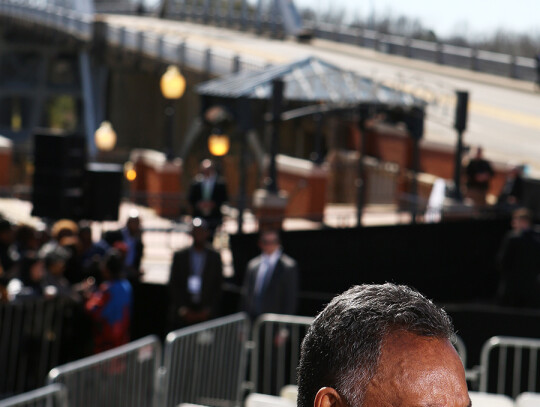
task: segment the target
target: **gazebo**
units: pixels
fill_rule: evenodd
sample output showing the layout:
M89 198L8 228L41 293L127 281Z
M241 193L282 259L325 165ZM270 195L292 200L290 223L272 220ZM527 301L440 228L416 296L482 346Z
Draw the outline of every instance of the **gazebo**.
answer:
M291 63L273 66L261 71L244 71L208 81L199 85L197 91L202 99L202 122L211 127L215 125L205 113L213 106L221 106L228 111L231 119L236 123L238 132L243 141L243 147L247 144L247 135L255 129L257 124L263 122L272 122L272 138L270 152L269 177L267 188L270 193L277 193L275 157L278 151L279 122L298 118L312 116L319 119L329 114L340 115L355 115L362 136L359 147L360 161L358 177L362 181L366 178L363 164L363 155L365 151L365 124L368 119L375 116L384 116L388 120L394 122L404 122L414 142L413 154L416 170L418 161L418 140L422 138L425 102L411 95L389 87L354 72L345 70L314 56ZM247 148L243 148L240 170L241 177L239 207L240 219L245 207L245 188L241 188L245 180L245 152ZM357 206L359 225L364 204L363 199L363 182L359 182ZM316 151L314 155L316 162L322 162L321 135L317 131L315 143ZM183 151L185 156L196 134L187 139ZM416 176L411 187L411 195L416 195ZM295 105L295 109L290 109L289 105ZM416 210L413 204L412 211Z

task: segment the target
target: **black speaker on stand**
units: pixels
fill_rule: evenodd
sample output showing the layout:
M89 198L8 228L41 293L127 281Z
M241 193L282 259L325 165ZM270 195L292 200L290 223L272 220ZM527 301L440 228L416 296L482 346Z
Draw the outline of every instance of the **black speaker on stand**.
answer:
M86 140L82 136L75 134L57 134L44 130L37 132L34 136L34 169L32 199L33 207L31 215L53 219L67 218L77 220L84 218L84 211L83 198L84 192L83 188L86 166Z
M105 163L89 163L87 167L85 178L84 197L85 219L97 221L117 221L122 192L123 169L121 165Z

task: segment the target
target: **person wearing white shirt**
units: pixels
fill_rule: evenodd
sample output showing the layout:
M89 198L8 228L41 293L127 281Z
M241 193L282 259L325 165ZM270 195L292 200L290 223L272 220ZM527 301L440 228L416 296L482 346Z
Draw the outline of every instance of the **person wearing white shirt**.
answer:
M209 232L207 223L202 218L194 218L191 233L194 243L190 246L175 252L171 266L168 288L169 292L169 330L177 329L217 317L220 312L220 302L222 295L223 274L221 257L220 253L212 249L207 241Z

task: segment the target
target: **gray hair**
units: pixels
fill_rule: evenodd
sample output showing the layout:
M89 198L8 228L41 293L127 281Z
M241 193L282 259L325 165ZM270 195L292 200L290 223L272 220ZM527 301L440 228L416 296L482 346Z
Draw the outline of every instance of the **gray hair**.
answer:
M313 407L315 396L321 387L332 387L346 400L349 406L362 406L367 386L377 370L383 341L387 335L398 330L402 330L422 336L451 339L454 334L452 323L445 311L438 307L418 292L406 286L387 283L382 285L365 285L355 286L333 299L316 318L303 341L298 372L298 407Z

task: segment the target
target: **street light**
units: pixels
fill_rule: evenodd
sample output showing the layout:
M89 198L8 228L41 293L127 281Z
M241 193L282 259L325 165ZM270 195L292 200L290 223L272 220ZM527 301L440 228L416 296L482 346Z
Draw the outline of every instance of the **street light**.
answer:
M131 161L127 161L124 165L124 175L126 179L130 182L134 182L137 177L137 173L133 162Z
M94 133L94 140L97 148L101 151L107 152L113 150L116 144L117 140L117 135L109 121L103 121L100 126Z
M230 137L222 130L231 124L232 117L225 107L218 105L211 107L205 111L204 118L207 123L213 127L207 141L210 153L215 156L224 156L229 152L230 146Z
M175 114L174 101L180 99L184 94L186 86L186 80L175 65L170 65L162 76L160 82L160 87L162 95L168 102L165 110L166 120L166 156L168 161L173 160L173 149L174 116Z
M211 154L215 156L223 156L227 154L230 148L230 140L227 134L225 134L219 129L214 129L208 138L208 148Z

